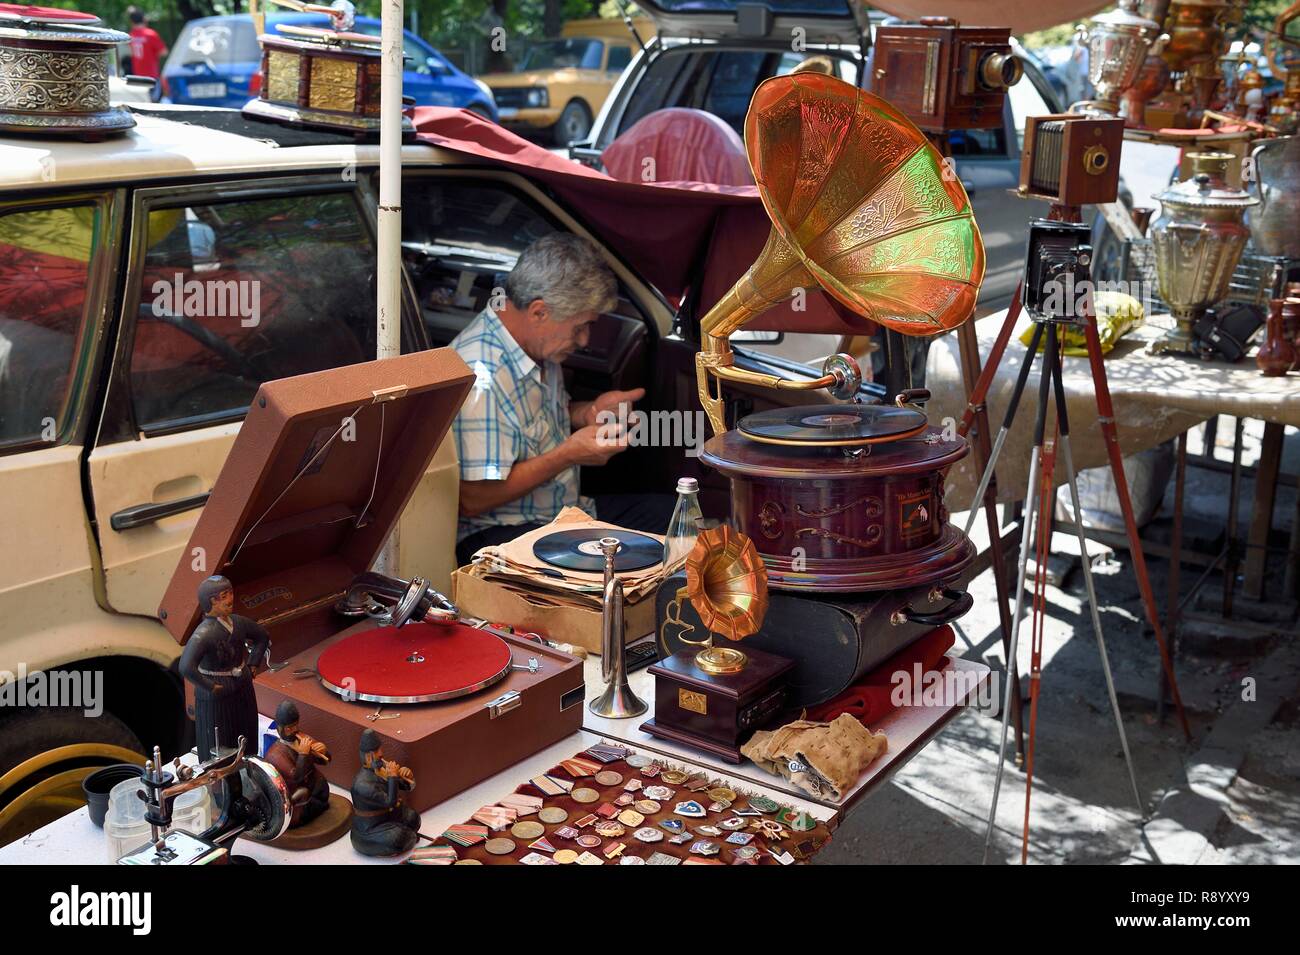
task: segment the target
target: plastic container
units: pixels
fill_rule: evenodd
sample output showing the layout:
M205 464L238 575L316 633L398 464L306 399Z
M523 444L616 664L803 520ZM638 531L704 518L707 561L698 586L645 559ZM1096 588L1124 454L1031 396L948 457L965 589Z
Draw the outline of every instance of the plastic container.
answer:
M665 538L664 564L666 568L672 568L684 560L694 546L699 533L698 522L703 517L698 498L698 481L693 478L680 478L677 485L677 500Z
M109 844L110 858L115 860L147 843L151 837L150 825L145 821L145 802L135 794L145 789L140 779L128 779L114 786L110 794L103 828ZM196 835L209 828L211 815L209 790L204 786L178 796L173 805L172 830L181 829Z
M97 770L89 775L83 780L82 787L87 803L90 819L95 826L103 828L111 790L123 781L140 778L141 766L130 764L114 764Z

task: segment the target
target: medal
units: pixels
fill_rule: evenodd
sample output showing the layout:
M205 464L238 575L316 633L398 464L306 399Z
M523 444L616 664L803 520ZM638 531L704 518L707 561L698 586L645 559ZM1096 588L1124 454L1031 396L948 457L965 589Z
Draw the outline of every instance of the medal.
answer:
M650 827L638 828L633 834L633 838L646 843L652 843L662 841L664 837L663 833L657 829Z
M690 818L703 818L706 814L706 810L697 802L693 800L677 803L673 811L678 815Z

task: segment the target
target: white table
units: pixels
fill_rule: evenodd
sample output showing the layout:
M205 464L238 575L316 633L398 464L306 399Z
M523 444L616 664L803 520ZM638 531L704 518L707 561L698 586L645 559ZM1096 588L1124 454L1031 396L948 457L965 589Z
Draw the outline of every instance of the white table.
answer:
M941 707L912 707L894 712L877 726L889 736L889 750L875 761L840 803L805 798L778 777L767 773L748 761L738 766L641 732L638 727L647 717L620 721L597 718L587 710L583 729L423 813L421 830L433 836L469 818L480 807L494 803L529 778L542 773L600 740L618 741L676 768L704 772L734 781L746 790L806 812L833 831L841 815L885 782L964 709L961 705ZM102 831L93 825L83 807L0 849L0 864L110 864L108 843ZM297 853L242 839L236 842L236 852L264 863L333 864L392 864L393 859L373 859L358 854L346 836L327 846ZM972 673L971 693L989 678L989 668L983 664L952 658L950 666ZM632 688L653 707L653 679L645 669L631 675ZM589 703L603 689L599 676L599 659L591 656L585 664ZM966 703L969 692L959 702Z

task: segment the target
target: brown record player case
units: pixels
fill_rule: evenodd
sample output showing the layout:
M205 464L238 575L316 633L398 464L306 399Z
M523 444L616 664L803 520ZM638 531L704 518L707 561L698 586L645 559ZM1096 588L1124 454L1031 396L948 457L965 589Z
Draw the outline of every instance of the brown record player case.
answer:
M292 660L282 671L260 673L255 684L260 712L270 716L283 698L296 700L305 730L330 748L333 759L324 772L331 782L346 787L357 769L359 735L367 727L380 733L387 756L413 769L417 783L406 802L419 812L580 729L584 686L580 661L504 634L518 664L539 659L538 672L515 671L488 689L448 702L384 707L395 719L367 720L376 705L345 700L325 690L314 676L294 677L300 667L312 668L322 649L334 639L368 625L338 615L333 608L355 575L369 570L445 436L474 378L455 351L440 349L270 382L260 387L161 603L159 617L176 640L184 644L201 618L196 595L198 584L211 573L229 577L236 590L236 612L254 618L271 632L273 660Z

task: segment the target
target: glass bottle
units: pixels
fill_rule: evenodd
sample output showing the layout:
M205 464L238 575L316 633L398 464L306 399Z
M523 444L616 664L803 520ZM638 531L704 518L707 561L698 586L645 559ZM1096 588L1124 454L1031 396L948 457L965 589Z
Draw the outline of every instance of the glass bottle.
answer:
M677 500L665 538L664 547L664 562L666 568L671 568L685 559L694 546L698 535L697 521L703 517L698 498L698 481L693 478L680 478L677 485Z

